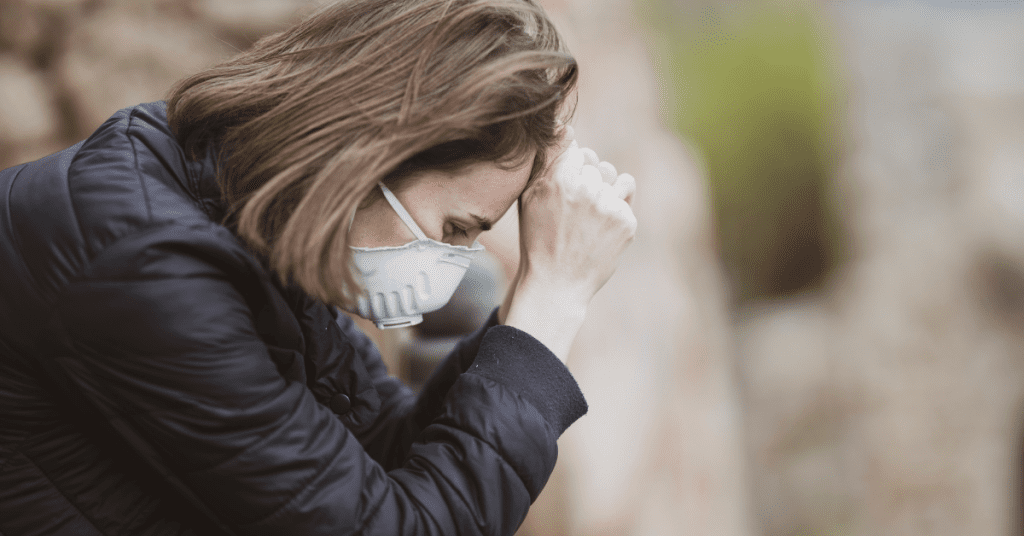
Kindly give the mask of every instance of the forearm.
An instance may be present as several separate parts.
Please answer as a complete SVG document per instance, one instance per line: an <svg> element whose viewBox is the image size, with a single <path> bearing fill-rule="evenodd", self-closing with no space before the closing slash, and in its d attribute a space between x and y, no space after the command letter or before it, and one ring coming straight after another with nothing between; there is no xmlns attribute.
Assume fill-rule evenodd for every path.
<svg viewBox="0 0 1024 536"><path fill-rule="evenodd" d="M451 387L473 362L482 339L488 328L497 324L494 311L487 321L474 332L464 337L437 367L411 404L403 399L397 411L382 413L380 421L360 440L371 455L389 470L402 463L406 456L410 445L423 429L440 414L443 402ZM367 370L375 379L375 385L382 398L382 409L396 405L387 399L388 393L394 391L394 384L405 385L389 375L381 368L368 365Z"/></svg>
<svg viewBox="0 0 1024 536"><path fill-rule="evenodd" d="M519 275L517 274L515 278L508 287L503 301L498 310L497 319L498 324L505 325L508 314L519 280Z"/></svg>
<svg viewBox="0 0 1024 536"><path fill-rule="evenodd" d="M511 299L505 301L508 305L508 311L503 323L526 332L542 343L565 364L573 342L585 318L587 301L582 294L567 286L536 278L525 278L519 282Z"/></svg>

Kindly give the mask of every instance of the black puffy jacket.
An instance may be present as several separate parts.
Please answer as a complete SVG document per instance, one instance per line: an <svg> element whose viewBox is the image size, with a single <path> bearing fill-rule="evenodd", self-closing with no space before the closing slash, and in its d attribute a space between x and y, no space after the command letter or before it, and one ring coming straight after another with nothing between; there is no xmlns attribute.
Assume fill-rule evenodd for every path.
<svg viewBox="0 0 1024 536"><path fill-rule="evenodd" d="M346 316L292 287L284 287L221 221L223 214L210 159L190 162L169 130L163 102L121 110L83 142L57 154L0 172L0 532L4 536L47 534L91 535L138 534L513 534L556 464L556 438L586 411L586 403L568 370L547 348L526 333L491 320L460 343L417 396L387 373L376 349Z"/></svg>

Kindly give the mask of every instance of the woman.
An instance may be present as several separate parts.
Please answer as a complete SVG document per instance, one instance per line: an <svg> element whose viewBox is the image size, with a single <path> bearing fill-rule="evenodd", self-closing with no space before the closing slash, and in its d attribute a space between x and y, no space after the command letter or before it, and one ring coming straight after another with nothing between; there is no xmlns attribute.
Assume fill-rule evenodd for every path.
<svg viewBox="0 0 1024 536"><path fill-rule="evenodd" d="M263 40L237 58L181 82L167 101L122 109L86 140L58 154L0 172L3 200L0 359L0 533L6 536L37 534L513 534L554 467L557 437L586 411L586 403L564 362L592 295L605 283L636 228L629 206L634 181L571 142L571 133L557 125L578 73L547 17L531 1L421 0L351 0L328 6L291 29ZM376 349L335 306L358 312L384 326L413 324L418 314L442 306L476 248L475 238L519 200L522 261L508 300L446 358L418 397L387 374Z"/></svg>

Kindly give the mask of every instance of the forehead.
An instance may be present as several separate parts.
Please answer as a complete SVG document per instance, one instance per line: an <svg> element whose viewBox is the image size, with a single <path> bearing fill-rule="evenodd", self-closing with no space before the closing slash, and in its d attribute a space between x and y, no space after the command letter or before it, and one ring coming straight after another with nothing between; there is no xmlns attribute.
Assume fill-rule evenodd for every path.
<svg viewBox="0 0 1024 536"><path fill-rule="evenodd" d="M523 162L512 169L489 162L471 164L455 172L443 173L431 173L416 184L425 190L423 193L434 199L441 209L461 215L475 214L495 222L509 209L525 188L532 168L533 154Z"/></svg>

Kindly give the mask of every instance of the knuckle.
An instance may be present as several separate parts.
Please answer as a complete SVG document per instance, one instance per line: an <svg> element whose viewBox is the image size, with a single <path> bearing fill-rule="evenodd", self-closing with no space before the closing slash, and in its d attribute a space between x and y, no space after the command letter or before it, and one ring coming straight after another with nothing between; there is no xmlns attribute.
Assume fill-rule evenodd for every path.
<svg viewBox="0 0 1024 536"><path fill-rule="evenodd" d="M621 198L627 198L635 192L635 181L631 175L623 174L618 176L614 185Z"/></svg>
<svg viewBox="0 0 1024 536"><path fill-rule="evenodd" d="M627 203L620 199L615 199L618 201L617 206L617 215L619 219L627 229L635 230L637 223L636 217Z"/></svg>

